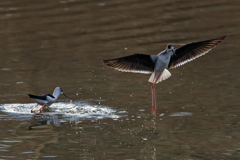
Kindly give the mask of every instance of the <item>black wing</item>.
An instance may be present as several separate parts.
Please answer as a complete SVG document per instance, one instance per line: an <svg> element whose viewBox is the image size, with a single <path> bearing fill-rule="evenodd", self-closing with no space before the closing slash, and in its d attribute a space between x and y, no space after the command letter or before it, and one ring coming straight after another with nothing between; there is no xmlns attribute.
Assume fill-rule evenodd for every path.
<svg viewBox="0 0 240 160"><path fill-rule="evenodd" d="M54 96L50 94L40 95L36 95L28 94L29 98L35 99L46 100L48 99L45 97L49 96L53 98L56 98Z"/></svg>
<svg viewBox="0 0 240 160"><path fill-rule="evenodd" d="M106 66L116 69L120 71L126 72L143 73L150 73L154 72L155 63L153 61L151 57L151 55L139 54L135 54L133 55L132 55L124 57L114 59L104 60L102 61L104 62Z"/></svg>
<svg viewBox="0 0 240 160"><path fill-rule="evenodd" d="M175 54L171 57L168 67L169 69L174 68L180 66L197 58L207 53L212 49L214 48L226 38L226 36L225 36L218 38L204 41L196 42L191 43L183 46L175 50Z"/></svg>

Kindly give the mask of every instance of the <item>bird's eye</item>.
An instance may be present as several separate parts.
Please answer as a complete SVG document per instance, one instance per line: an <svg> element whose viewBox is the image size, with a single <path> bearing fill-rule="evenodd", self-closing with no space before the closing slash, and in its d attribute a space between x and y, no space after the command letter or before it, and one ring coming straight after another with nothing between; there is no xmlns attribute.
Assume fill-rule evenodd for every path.
<svg viewBox="0 0 240 160"><path fill-rule="evenodd" d="M172 45L168 45L168 49L171 49Z"/></svg>

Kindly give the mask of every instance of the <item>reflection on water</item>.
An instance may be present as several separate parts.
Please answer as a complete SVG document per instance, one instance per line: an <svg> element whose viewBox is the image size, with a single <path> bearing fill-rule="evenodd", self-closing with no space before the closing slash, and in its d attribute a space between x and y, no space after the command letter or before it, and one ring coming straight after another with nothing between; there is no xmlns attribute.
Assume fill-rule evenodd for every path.
<svg viewBox="0 0 240 160"><path fill-rule="evenodd" d="M240 159L239 102L239 54L240 2L234 0L202 1L155 1L133 0L110 1L54 0L45 2L24 0L20 1L0 1L0 33L1 37L0 46L0 103L0 159L92 159L191 159L195 160L204 159ZM158 110L158 114L156 118L151 115L151 91L148 82L148 75L134 74L123 74L107 68L102 64L102 60L112 57L121 57L135 53L156 54L163 50L168 43L172 43L176 48L188 43L222 36L228 35L227 39L220 45L208 54L175 70L171 70L172 76L168 81L158 84L156 90ZM50 93L55 86L62 86L67 94L72 100L80 103L70 104L65 102L63 97L59 97L58 102L45 110L43 114L31 114L30 110L35 104L27 97L27 93Z"/></svg>

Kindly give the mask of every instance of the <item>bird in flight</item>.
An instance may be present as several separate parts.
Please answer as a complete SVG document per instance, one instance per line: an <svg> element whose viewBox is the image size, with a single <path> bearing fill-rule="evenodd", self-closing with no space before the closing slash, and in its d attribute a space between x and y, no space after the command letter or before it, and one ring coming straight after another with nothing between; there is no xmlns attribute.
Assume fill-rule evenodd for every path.
<svg viewBox="0 0 240 160"><path fill-rule="evenodd" d="M119 71L126 72L152 74L148 81L153 84L151 85L152 97L152 113L156 116L157 107L156 104L155 88L155 84L167 79L172 75L168 70L169 69L176 68L197 58L204 55L214 48L226 38L226 36L222 37L203 41L189 43L179 48L175 49L172 44L167 45L166 49L161 52L157 55L135 54L119 58L103 60L104 64L109 67L113 68Z"/></svg>

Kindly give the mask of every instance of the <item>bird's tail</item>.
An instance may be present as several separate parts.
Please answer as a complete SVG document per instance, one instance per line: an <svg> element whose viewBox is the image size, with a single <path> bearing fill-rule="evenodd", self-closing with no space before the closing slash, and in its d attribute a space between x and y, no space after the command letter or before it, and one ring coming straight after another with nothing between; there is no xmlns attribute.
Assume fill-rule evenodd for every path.
<svg viewBox="0 0 240 160"><path fill-rule="evenodd" d="M164 69L164 70L161 74L160 78L158 79L156 83L162 82L164 80L168 79L171 75L171 73L166 69ZM160 74L156 74L156 76L154 71L148 81L148 82L153 83L157 80L156 79L159 75Z"/></svg>
<svg viewBox="0 0 240 160"><path fill-rule="evenodd" d="M30 94L28 94L29 98L37 98L37 96Z"/></svg>

